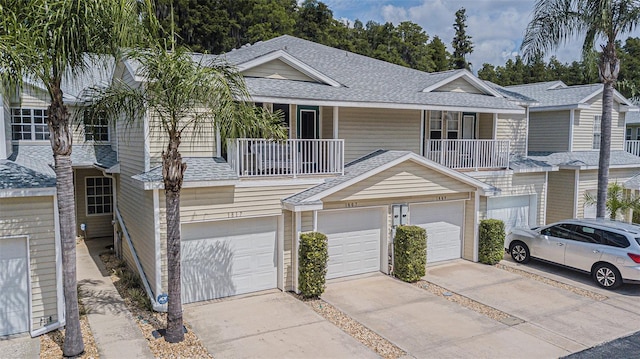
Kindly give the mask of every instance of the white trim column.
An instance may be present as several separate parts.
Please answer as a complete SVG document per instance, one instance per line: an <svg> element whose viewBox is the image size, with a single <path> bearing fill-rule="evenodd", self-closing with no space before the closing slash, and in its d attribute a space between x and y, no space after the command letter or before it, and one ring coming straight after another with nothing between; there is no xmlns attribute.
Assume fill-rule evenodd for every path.
<svg viewBox="0 0 640 359"><path fill-rule="evenodd" d="M295 212L295 237L291 240L293 240L293 251L292 255L293 261L292 269L293 271L292 275L293 285L293 290L295 293L299 293L298 286L298 266L299 260L298 256L299 246L299 238L302 231L301 224L301 212Z"/></svg>
<svg viewBox="0 0 640 359"><path fill-rule="evenodd" d="M339 107L337 106L333 106L333 139L339 139L339 133L338 129L339 123Z"/></svg>
<svg viewBox="0 0 640 359"><path fill-rule="evenodd" d="M571 108L570 112L570 116L569 133L569 140L568 138L569 144L568 151L573 151L573 137L575 118L575 110Z"/></svg>
<svg viewBox="0 0 640 359"><path fill-rule="evenodd" d="M161 293L163 293L162 288L162 266L161 239L159 197L159 190L154 188L153 193L154 215L154 235L155 239L154 243L155 255L155 287L154 293L156 297Z"/></svg>

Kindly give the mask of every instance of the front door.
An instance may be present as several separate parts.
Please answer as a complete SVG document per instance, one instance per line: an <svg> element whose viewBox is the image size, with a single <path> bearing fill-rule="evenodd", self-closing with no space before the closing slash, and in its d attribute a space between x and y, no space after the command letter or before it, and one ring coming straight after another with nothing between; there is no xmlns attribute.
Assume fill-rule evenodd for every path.
<svg viewBox="0 0 640 359"><path fill-rule="evenodd" d="M297 134L299 139L319 139L319 128L318 113L319 111L317 106L298 106L297 127Z"/></svg>
<svg viewBox="0 0 640 359"><path fill-rule="evenodd" d="M462 139L475 139L475 115L473 114L465 114L463 115L462 124Z"/></svg>

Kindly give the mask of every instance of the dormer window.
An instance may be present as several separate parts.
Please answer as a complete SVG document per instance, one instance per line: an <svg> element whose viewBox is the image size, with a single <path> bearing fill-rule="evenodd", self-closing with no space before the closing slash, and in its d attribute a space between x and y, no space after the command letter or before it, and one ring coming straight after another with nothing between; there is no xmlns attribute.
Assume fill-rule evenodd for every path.
<svg viewBox="0 0 640 359"><path fill-rule="evenodd" d="M11 108L11 120L12 140L18 141L21 140L49 140L49 132L46 120L48 114L46 109L15 108Z"/></svg>

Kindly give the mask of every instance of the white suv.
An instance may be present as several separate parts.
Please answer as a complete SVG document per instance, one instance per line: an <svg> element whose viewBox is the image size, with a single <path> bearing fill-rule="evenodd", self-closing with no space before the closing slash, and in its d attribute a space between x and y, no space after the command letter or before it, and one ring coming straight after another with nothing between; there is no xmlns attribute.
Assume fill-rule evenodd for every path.
<svg viewBox="0 0 640 359"><path fill-rule="evenodd" d="M640 226L621 222L599 219L573 219L555 223L547 226L528 229L515 229L507 235L505 246L514 260L519 263L527 263L532 257L591 273L592 277L599 286L608 289L613 289L625 282L640 282Z"/></svg>

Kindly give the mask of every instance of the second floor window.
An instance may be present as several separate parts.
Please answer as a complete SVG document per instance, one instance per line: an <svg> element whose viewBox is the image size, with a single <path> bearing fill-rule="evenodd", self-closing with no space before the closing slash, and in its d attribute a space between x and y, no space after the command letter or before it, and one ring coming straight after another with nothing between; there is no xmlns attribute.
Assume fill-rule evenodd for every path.
<svg viewBox="0 0 640 359"><path fill-rule="evenodd" d="M632 130L631 128L627 128L626 131L626 135L625 139L627 140L631 140L632 138Z"/></svg>
<svg viewBox="0 0 640 359"><path fill-rule="evenodd" d="M593 136L593 149L600 149L601 133L601 115L596 115L595 117L594 115Z"/></svg>
<svg viewBox="0 0 640 359"><path fill-rule="evenodd" d="M89 112L85 112L84 121L84 135L86 141L109 141L109 129L108 122L105 116L101 116L99 115L93 118L91 117Z"/></svg>
<svg viewBox="0 0 640 359"><path fill-rule="evenodd" d="M15 108L11 108L11 118L12 140L49 140L50 135L46 121L48 113L46 109Z"/></svg>

